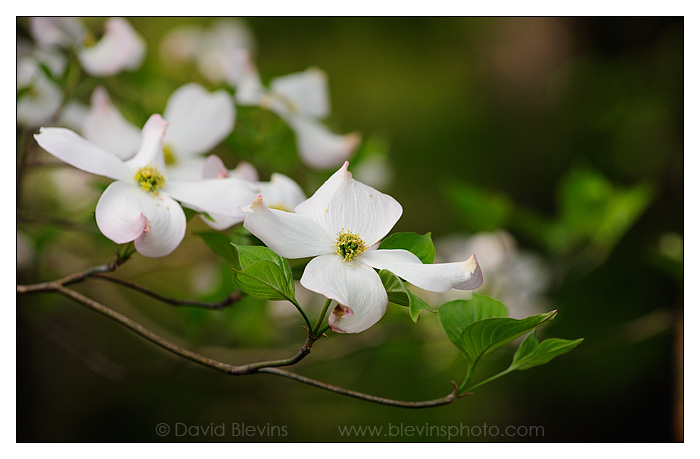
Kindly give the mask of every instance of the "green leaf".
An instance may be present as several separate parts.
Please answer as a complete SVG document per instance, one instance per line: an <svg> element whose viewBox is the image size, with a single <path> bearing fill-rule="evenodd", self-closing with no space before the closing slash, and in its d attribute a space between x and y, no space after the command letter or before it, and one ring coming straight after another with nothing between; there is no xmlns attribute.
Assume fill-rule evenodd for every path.
<svg viewBox="0 0 700 459"><path fill-rule="evenodd" d="M234 254L234 281L242 291L257 298L272 300L288 300L296 304L294 283L291 269L287 260L281 257L268 248L260 246L242 246L230 243Z"/></svg>
<svg viewBox="0 0 700 459"><path fill-rule="evenodd" d="M423 310L427 310L434 313L438 313L438 309L430 305L421 298L409 291L410 300L410 304L409 308L410 316L414 323L418 321L420 314Z"/></svg>
<svg viewBox="0 0 700 459"><path fill-rule="evenodd" d="M508 309L502 302L486 296L477 294L473 294L472 298L468 300L456 300L444 304L439 308L438 317L443 328L448 338L456 345L461 348L461 337L464 330L470 325L477 321L485 319L507 317L508 315Z"/></svg>
<svg viewBox="0 0 700 459"><path fill-rule="evenodd" d="M458 347L462 349L469 362L466 378L460 388L460 392L467 385L475 368L482 356L492 352L534 329L551 321L556 316L557 310L548 313L538 314L524 319L502 318L484 319L473 323L464 330L461 336L461 341Z"/></svg>
<svg viewBox="0 0 700 459"><path fill-rule="evenodd" d="M435 251L430 232L424 235L420 235L416 233L406 232L392 234L381 242L379 249L404 249L409 251L416 255L424 264L433 264L435 256Z"/></svg>
<svg viewBox="0 0 700 459"><path fill-rule="evenodd" d="M524 370L545 364L558 356L566 353L572 350L582 342L583 338L575 340L570 340L555 338L548 339L539 343L534 332L523 341L514 356L512 364L508 370Z"/></svg>
<svg viewBox="0 0 700 459"><path fill-rule="evenodd" d="M238 270L234 269L234 283L243 291L249 295L258 298L268 300L287 300L295 302L294 284L290 276L288 279L278 265L271 261L267 260L263 260L252 264L242 270Z"/></svg>
<svg viewBox="0 0 700 459"><path fill-rule="evenodd" d="M474 389L506 375L516 370L525 370L537 366L546 364L554 358L570 351L579 345L584 339L569 340L554 338L548 339L539 344L534 332L523 341L514 355L512 363L507 369L462 391L466 392Z"/></svg>
<svg viewBox="0 0 700 459"><path fill-rule="evenodd" d="M390 302L402 306L409 307L409 312L413 322L417 322L420 314L423 310L427 310L431 312L437 312L437 309L433 307L409 290L404 282L391 272L387 270L382 270L378 273L387 293Z"/></svg>
<svg viewBox="0 0 700 459"><path fill-rule="evenodd" d="M201 238L210 249L216 254L235 264L238 259L235 250L234 250L228 237L222 233L210 231L212 232L197 232L194 234Z"/></svg>
<svg viewBox="0 0 700 459"><path fill-rule="evenodd" d="M382 270L378 272L388 296L389 302L402 306L409 307L411 303L410 293L402 281L394 274L388 270Z"/></svg>

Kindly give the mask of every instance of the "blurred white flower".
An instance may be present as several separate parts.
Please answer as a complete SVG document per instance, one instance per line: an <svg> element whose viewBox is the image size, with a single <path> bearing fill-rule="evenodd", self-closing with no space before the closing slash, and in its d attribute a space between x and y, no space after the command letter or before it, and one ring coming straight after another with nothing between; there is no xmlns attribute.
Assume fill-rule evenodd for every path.
<svg viewBox="0 0 700 459"><path fill-rule="evenodd" d="M235 96L239 105L252 105L261 106L274 112L288 123L295 134L297 146L303 162L313 168L322 169L336 166L346 160L357 148L361 142L361 135L357 132L341 135L332 132L322 122L330 113L329 93L326 74L317 68L310 68L305 71L273 79L268 91L261 83L252 63L235 84L239 85ZM229 78L230 84L234 83L233 78Z"/></svg>
<svg viewBox="0 0 700 459"><path fill-rule="evenodd" d="M242 213L240 207L254 197L254 188L247 182L238 179L187 181L170 180L165 164L162 142L168 123L159 115L152 115L144 126L139 151L132 159L124 161L66 128L41 128L40 133L34 136L39 145L57 158L82 170L117 180L108 186L98 201L95 214L98 227L105 236L119 244L133 241L136 250L144 256L159 257L169 254L178 246L184 237L186 226L185 214L176 199L184 204L201 211L232 216Z"/></svg>
<svg viewBox="0 0 700 459"><path fill-rule="evenodd" d="M141 64L145 55L145 41L124 18L114 17L108 19L105 23L103 36L97 41L77 18L69 17L30 17L30 33L39 46L43 48L66 48L75 50L82 67L89 74L95 76L109 76L114 75L124 70L136 70Z"/></svg>
<svg viewBox="0 0 700 459"><path fill-rule="evenodd" d="M547 310L547 303L543 296L551 281L551 274L544 260L535 254L518 249L516 240L507 232L501 230L491 233L481 233L470 236L459 234L441 238L435 241L436 253L436 261L448 262L461 259L466 254L474 253L478 256L485 279L483 285L474 292L491 296L501 301L508 306L512 316L518 318L530 316ZM457 291L451 291L444 294L431 296L430 301L436 306L455 299L469 298L472 294L464 295Z"/></svg>
<svg viewBox="0 0 700 459"><path fill-rule="evenodd" d="M270 209L263 204L261 195L248 207L244 227L264 242L271 249L284 258L299 258L314 257L305 268L300 283L308 289L336 301L338 305L328 319L333 331L345 333L356 333L364 331L381 319L387 308L388 298L380 277L374 269L387 269L414 285L433 291L444 292L452 288L473 289L481 284L481 272L474 256L460 262L439 264L424 264L411 252L399 249L387 250L377 248L381 239L391 230L402 214L402 207L395 199L353 179L346 163L324 183L312 197L296 206L294 213Z"/></svg>
<svg viewBox="0 0 700 459"><path fill-rule="evenodd" d="M235 108L231 96L222 89L211 93L199 84L189 83L178 88L169 98L163 115L170 125L163 139L163 147L170 177L179 180L197 180L201 178L205 159L202 154L206 153L226 138L233 129L235 122ZM141 140L140 130L125 119L111 101L105 89L99 86L93 91L90 111L83 121L82 132L85 138L122 159L128 159L136 153Z"/></svg>
<svg viewBox="0 0 700 459"><path fill-rule="evenodd" d="M200 73L209 81L217 84L222 82L228 72L240 74L249 61L254 45L253 35L243 21L230 18L223 18L215 21L207 28L192 24L187 24L173 28L164 37L160 47L161 58L166 65L176 67L190 61L194 60Z"/></svg>
<svg viewBox="0 0 700 459"><path fill-rule="evenodd" d="M263 202L270 208L291 212L300 203L306 199L304 192L296 182L283 174L273 173L269 182L259 181L256 169L250 164L246 162L240 162L234 170L228 170L221 159L215 155L210 155L205 162L203 179L233 177L251 182L263 197ZM214 229L223 230L243 221L243 218L208 214L212 218L201 217L205 222Z"/></svg>
<svg viewBox="0 0 700 459"><path fill-rule="evenodd" d="M17 124L26 127L37 127L50 121L59 110L63 101L62 89L45 72L50 72L54 77L58 77L64 70L65 62L59 55L38 51L20 56L20 52L18 48L17 77L17 88L18 92L17 109Z"/></svg>

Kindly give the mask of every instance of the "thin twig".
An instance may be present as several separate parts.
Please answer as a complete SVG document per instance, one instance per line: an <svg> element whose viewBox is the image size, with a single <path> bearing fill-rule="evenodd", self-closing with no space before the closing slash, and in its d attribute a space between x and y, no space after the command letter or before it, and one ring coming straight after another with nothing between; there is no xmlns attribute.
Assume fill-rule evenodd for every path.
<svg viewBox="0 0 700 459"><path fill-rule="evenodd" d="M158 346L176 355L208 368L222 372L226 374L239 376L260 373L266 373L284 377L339 394L375 403L391 406L406 408L426 408L439 406L452 403L456 399L470 394L459 395L456 386L451 393L441 398L431 400L411 402L390 399L371 395L331 385L287 371L277 368L284 366L289 366L297 363L310 353L312 345L318 338L313 337L307 328L307 340L297 354L287 359L259 362L242 365L232 365L203 356L171 342L124 315L104 305L60 284L53 284L53 290L113 320Z"/></svg>
<svg viewBox="0 0 700 459"><path fill-rule="evenodd" d="M113 320L162 348L174 354L201 365L231 375L240 375L256 373L260 368L294 365L308 355L315 339L309 337L297 354L290 358L286 359L240 365L233 365L221 362L201 355L175 344L146 328L137 322L118 312L71 289L58 284L55 291L82 304L95 311Z"/></svg>
<svg viewBox="0 0 700 459"><path fill-rule="evenodd" d="M277 375L291 379L322 389L339 394L375 403L391 406L413 409L436 407L452 403L459 398L473 394L470 393L459 395L456 383L452 382L453 386L453 391L449 394L443 397L436 399L415 402L390 399L371 395L343 388L325 383L278 368L261 368L257 372Z"/></svg>
<svg viewBox="0 0 700 459"><path fill-rule="evenodd" d="M241 294L237 292L232 293L223 300L218 302L206 302L195 300L183 300L167 297L130 281L109 276L99 273L94 273L91 278L105 280L131 289L152 297L162 302L175 306L194 306L209 309L221 309L238 301L241 299Z"/></svg>

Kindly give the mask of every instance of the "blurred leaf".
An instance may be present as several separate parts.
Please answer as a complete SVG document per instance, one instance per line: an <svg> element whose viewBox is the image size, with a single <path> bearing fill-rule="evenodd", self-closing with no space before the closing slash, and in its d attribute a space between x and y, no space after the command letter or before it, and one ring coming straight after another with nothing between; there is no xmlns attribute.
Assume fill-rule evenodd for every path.
<svg viewBox="0 0 700 459"><path fill-rule="evenodd" d="M556 357L572 350L582 342L583 338L575 340L570 340L555 338L545 340L539 344L534 332L523 341L514 355L512 364L507 371L514 370L525 370L537 366L546 364Z"/></svg>
<svg viewBox="0 0 700 459"><path fill-rule="evenodd" d="M31 91L31 87L27 86L22 88L17 89L17 97L16 101L19 102L21 98L27 94Z"/></svg>
<svg viewBox="0 0 700 459"><path fill-rule="evenodd" d="M485 319L508 317L508 309L502 302L486 296L477 294L473 294L472 298L468 300L456 300L443 304L438 311L438 317L443 329L450 340L456 345L461 348L461 337L464 330L470 325L477 321Z"/></svg>
<svg viewBox="0 0 700 459"><path fill-rule="evenodd" d="M513 210L513 206L509 198L502 194L487 191L477 187L457 182L453 182L446 187L445 193L452 202L463 219L466 229L472 232L490 232L507 226Z"/></svg>
<svg viewBox="0 0 700 459"><path fill-rule="evenodd" d="M194 234L202 239L211 250L216 254L234 263L235 264L238 259L235 249L232 247L230 239L225 235L221 233L212 231L206 232L195 232Z"/></svg>
<svg viewBox="0 0 700 459"><path fill-rule="evenodd" d="M381 242L379 249L402 249L410 251L415 255L425 264L432 264L435 256L435 251L430 232L424 235L420 235L416 233L406 232L401 233L394 233Z"/></svg>

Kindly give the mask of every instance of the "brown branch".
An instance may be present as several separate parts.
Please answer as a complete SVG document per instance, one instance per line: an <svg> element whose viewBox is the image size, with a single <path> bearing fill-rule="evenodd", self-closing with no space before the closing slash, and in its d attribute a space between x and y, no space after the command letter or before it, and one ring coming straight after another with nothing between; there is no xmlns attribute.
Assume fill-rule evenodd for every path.
<svg viewBox="0 0 700 459"><path fill-rule="evenodd" d="M235 376L263 373L271 374L284 377L339 394L375 403L391 406L406 408L426 408L439 406L451 403L458 398L466 395L458 395L456 384L452 392L444 397L431 400L411 402L390 399L371 395L338 387L315 380L278 368L284 366L288 366L298 363L310 353L312 345L319 338L313 337L307 329L307 340L297 354L287 359L259 362L242 365L231 365L199 354L177 345L169 341L126 316L104 305L60 284L52 284L53 290L111 319L158 346L176 355L205 367Z"/></svg>
<svg viewBox="0 0 700 459"><path fill-rule="evenodd" d="M218 302L206 302L195 300L184 300L167 297L147 288L129 281L105 275L101 273L94 273L91 277L95 279L99 279L111 282L131 289L152 297L162 302L175 306L194 306L209 309L221 309L238 301L241 299L241 294L237 292L232 293L223 300Z"/></svg>
<svg viewBox="0 0 700 459"><path fill-rule="evenodd" d="M58 291L60 286L65 286L82 281L89 278L101 279L121 285L152 297L162 302L175 306L192 306L216 310L221 309L242 299L240 293L232 293L223 300L218 302L206 302L194 300L183 300L167 297L144 287L129 281L109 276L105 276L104 273L115 271L118 267L126 261L117 254L112 263L94 267L79 273L72 274L63 278L53 281L29 285L17 285L17 293L21 294L41 292L47 292Z"/></svg>
<svg viewBox="0 0 700 459"><path fill-rule="evenodd" d="M343 388L325 383L278 368L261 368L257 372L277 375L291 379L319 388L332 392L343 395L379 404L404 408L415 409L435 407L450 404L459 398L473 394L470 393L459 395L456 383L452 382L453 388L451 393L443 397L436 399L421 401L404 401L385 398L371 395Z"/></svg>

